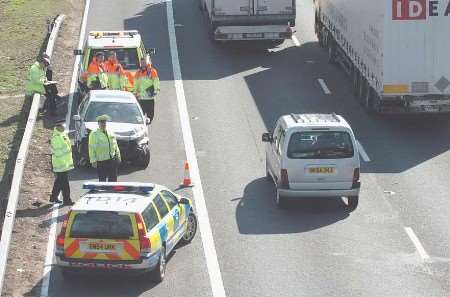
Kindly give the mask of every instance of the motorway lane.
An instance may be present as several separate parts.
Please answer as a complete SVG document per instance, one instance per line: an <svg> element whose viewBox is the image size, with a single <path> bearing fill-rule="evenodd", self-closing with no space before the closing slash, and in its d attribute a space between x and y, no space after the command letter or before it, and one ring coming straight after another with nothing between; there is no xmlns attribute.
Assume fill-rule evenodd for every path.
<svg viewBox="0 0 450 297"><path fill-rule="evenodd" d="M121 0L96 0L91 2L87 26L87 30L114 30L137 29L142 33L146 47L156 47L157 55L152 59L159 72L161 81L161 93L157 99L155 119L150 127L151 149L151 164L145 171L137 171L127 168L120 170L119 180L126 181L154 182L165 185L172 189L178 188L183 178L184 162L186 156L181 131L174 86L167 30L166 11L165 4L142 1L128 1L125 6ZM142 278L101 277L97 276L82 278L69 281L63 279L58 269L53 269L50 282L49 296L62 297L76 297L85 296L94 297L115 296L119 297L150 296L211 296L211 290L199 231L196 237L191 244L176 249L168 263L165 281L157 285L148 279ZM82 183L87 180L96 180L95 170L76 170L71 177L72 198L76 199L80 195ZM178 192L192 198L191 190L179 190ZM61 213L58 221L62 220Z"/></svg>
<svg viewBox="0 0 450 297"><path fill-rule="evenodd" d="M404 230L405 224L415 228L417 215L422 214L420 207L406 211L384 193L423 180L431 174L435 178L444 172L420 171L409 177L405 173L423 163L440 161L432 159L440 154L446 154L448 147L447 139L427 147L422 140L440 139L447 134L448 126L441 129L431 129L436 125L442 126L446 119L432 119L425 125L412 125L414 119L393 120L368 116L351 94L349 82L341 70L326 63L326 53L319 48L313 30L313 12L312 1L302 1L298 5L298 38L302 45L296 48L289 40L276 49L267 51L241 46L214 45L208 39L207 21L196 8L197 0L174 2L176 22L184 26L177 29L182 71L190 115L196 118L192 125L204 188L227 296L447 296L449 291L447 263L437 271L436 264L424 264ZM293 204L289 211L278 211L273 201L275 193L271 184L265 181L264 147L260 141L261 133L272 128L277 118L282 114L293 112L334 112L344 115L350 123L374 162L362 165L362 178L363 186L359 208L350 214L338 200L306 200ZM450 224L444 219L442 227L434 220L437 210L431 207L426 221L438 231L444 231ZM385 181L393 176L407 178L409 183L394 187ZM318 78L324 78L333 94L325 95L317 81ZM439 184L444 193L432 191L428 198L448 194L448 184ZM448 233L440 232L431 239L430 246L439 243L439 236L447 237ZM446 209L449 203L440 198L436 208L440 205ZM424 201L418 190L414 195L414 201ZM417 129L420 136L411 135L411 129Z"/></svg>
<svg viewBox="0 0 450 297"><path fill-rule="evenodd" d="M448 121L437 119L420 126L410 119L402 122L369 117L350 94L350 84L337 67L326 64L326 54L318 47L312 28L313 13L311 0L298 3L298 37L302 45L296 48L289 40L278 48L268 51L240 46L214 46L207 38L207 23L198 10L196 0L176 0L174 4L176 29L186 95L206 198L227 296L425 296L446 296L450 286L445 282L449 275L445 261L448 257L448 204L446 200L448 174L441 162L448 164L448 142L441 135L448 135ZM271 129L279 115L290 112L333 112L343 114L351 123L373 162L363 165L363 189L360 207L350 214L339 200L305 201L294 203L289 211L278 211L273 201L274 189L264 178L264 147L260 141L260 133ZM93 1L87 29L139 29L144 34L147 47L156 47L158 54L154 60L161 74L164 105L158 103L158 117L152 129L153 155L150 168L144 172L123 172L122 180L150 180L176 187L182 176L181 166L184 153L173 86L165 16L165 4L131 1L117 9L119 1ZM91 281L64 282L58 272L52 274L50 296L207 296L211 294L201 243L197 237L193 244L178 250L169 263L167 278L162 285L153 287L151 283L105 279L95 284ZM440 257L439 270L435 269L437 264L423 264L403 229L407 225L413 227L431 255ZM96 178L91 172L84 171L76 173L71 187L76 190L85 178ZM317 78L324 78L333 94L324 95ZM385 190L395 191L396 195L386 196ZM432 183L418 182L427 180L431 175ZM410 130L417 132L412 138Z"/></svg>

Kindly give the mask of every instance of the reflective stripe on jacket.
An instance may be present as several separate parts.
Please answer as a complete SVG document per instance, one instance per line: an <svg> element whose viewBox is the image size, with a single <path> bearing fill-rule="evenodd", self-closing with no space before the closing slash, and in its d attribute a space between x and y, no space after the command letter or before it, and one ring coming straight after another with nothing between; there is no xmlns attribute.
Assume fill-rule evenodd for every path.
<svg viewBox="0 0 450 297"><path fill-rule="evenodd" d="M91 132L89 136L89 157L91 163L108 160L112 159L116 157L120 160L121 158L120 152L115 135L109 131L104 131L99 128L95 131Z"/></svg>
<svg viewBox="0 0 450 297"><path fill-rule="evenodd" d="M46 74L44 70L40 65L39 62L35 62L30 68L26 81L25 87L25 91L26 95L32 95L35 93L44 94L45 92L44 83L46 80Z"/></svg>
<svg viewBox="0 0 450 297"><path fill-rule="evenodd" d="M139 100L153 100L154 98L151 93L152 87L153 87L154 96L159 92L160 88L160 84L158 74L156 69L150 66L144 70L141 69L136 72L135 77L135 83L134 87L136 95Z"/></svg>
<svg viewBox="0 0 450 297"><path fill-rule="evenodd" d="M102 64L98 64L96 60L97 59L93 59L91 63L89 64L87 72L87 85L88 87L92 87L92 83L98 79L100 83L100 87L103 88L107 88L108 86L108 78L104 70L104 65Z"/></svg>
<svg viewBox="0 0 450 297"><path fill-rule="evenodd" d="M54 172L65 172L73 169L74 167L73 163L71 143L68 135L64 132L58 131L55 127L51 140L52 165Z"/></svg>

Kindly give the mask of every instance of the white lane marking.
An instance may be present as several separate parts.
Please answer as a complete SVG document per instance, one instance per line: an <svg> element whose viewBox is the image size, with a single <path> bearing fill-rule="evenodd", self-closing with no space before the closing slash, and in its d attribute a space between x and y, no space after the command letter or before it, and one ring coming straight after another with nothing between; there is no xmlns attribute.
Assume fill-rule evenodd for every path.
<svg viewBox="0 0 450 297"><path fill-rule="evenodd" d="M59 206L54 204L51 215L49 235L49 240L47 244L47 249L45 261L43 274L42 281L41 292L40 297L48 297L49 284L53 259L55 243L58 212ZM58 199L62 199L60 194Z"/></svg>
<svg viewBox="0 0 450 297"><path fill-rule="evenodd" d="M318 81L321 87L325 94L329 95L330 93L331 95L331 92L327 86L324 80L320 78L319 80L318 78Z"/></svg>
<svg viewBox="0 0 450 297"><path fill-rule="evenodd" d="M53 262L54 249L55 245L56 238L57 218L59 214L59 207L54 205L53 209L50 224L49 236L43 274L41 292L40 297L48 297L49 285ZM69 128L71 117L71 110L77 79L78 72L79 68L80 56L76 56L74 64L74 68L70 87L69 92L69 97L68 108L66 118L66 129L70 129ZM90 5L90 0L86 0L85 5L82 22L80 30L80 36L78 45L78 49L82 47L84 41L88 14ZM61 194L59 198L61 200Z"/></svg>
<svg viewBox="0 0 450 297"><path fill-rule="evenodd" d="M167 0L166 4L171 57L174 76L174 82L176 91L178 107L187 160L189 162L191 178L194 184L193 191L203 247L213 295L215 297L226 297L224 288L213 237L203 191L199 170L191 128L184 90L177 46L174 22L173 6L171 0Z"/></svg>
<svg viewBox="0 0 450 297"><path fill-rule="evenodd" d="M69 129L71 118L71 111L73 100L75 90L78 79L77 77L79 72L81 56L77 55L75 58L73 74L72 75L70 88L69 90L68 109L66 117L66 129ZM84 12L81 26L80 31L80 35L78 44L77 49L82 49L84 43L87 20L90 4L90 0L86 0Z"/></svg>
<svg viewBox="0 0 450 297"><path fill-rule="evenodd" d="M356 143L357 141L358 150L361 156L365 162L371 162L371 160L367 154L364 148L361 143L357 140Z"/></svg>
<svg viewBox="0 0 450 297"><path fill-rule="evenodd" d="M293 42L295 46L299 47L300 45L300 43L296 36L293 34L291 38L291 39Z"/></svg>
<svg viewBox="0 0 450 297"><path fill-rule="evenodd" d="M418 238L412 229L413 228L407 227L403 227L410 238L419 254L423 260L427 260L430 258L428 254L425 250Z"/></svg>

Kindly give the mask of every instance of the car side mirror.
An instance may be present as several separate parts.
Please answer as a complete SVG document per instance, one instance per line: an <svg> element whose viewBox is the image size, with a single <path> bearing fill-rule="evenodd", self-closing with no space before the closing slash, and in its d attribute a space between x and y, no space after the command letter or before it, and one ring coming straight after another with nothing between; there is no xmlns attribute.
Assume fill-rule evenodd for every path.
<svg viewBox="0 0 450 297"><path fill-rule="evenodd" d="M151 124L151 122L150 118L146 118L145 121L147 126Z"/></svg>
<svg viewBox="0 0 450 297"><path fill-rule="evenodd" d="M147 54L151 55L155 55L156 53L156 49L154 48L150 48L146 50L147 52Z"/></svg>
<svg viewBox="0 0 450 297"><path fill-rule="evenodd" d="M81 119L80 115L74 115L73 118L74 121L77 122L81 121Z"/></svg>
<svg viewBox="0 0 450 297"><path fill-rule="evenodd" d="M80 49L77 49L73 50L73 52L74 56L83 55L83 51Z"/></svg>
<svg viewBox="0 0 450 297"><path fill-rule="evenodd" d="M189 199L182 197L179 199L179 204L190 204L190 203Z"/></svg>
<svg viewBox="0 0 450 297"><path fill-rule="evenodd" d="M270 133L263 133L262 136L262 140L263 142L267 142L272 143L273 141L273 135Z"/></svg>

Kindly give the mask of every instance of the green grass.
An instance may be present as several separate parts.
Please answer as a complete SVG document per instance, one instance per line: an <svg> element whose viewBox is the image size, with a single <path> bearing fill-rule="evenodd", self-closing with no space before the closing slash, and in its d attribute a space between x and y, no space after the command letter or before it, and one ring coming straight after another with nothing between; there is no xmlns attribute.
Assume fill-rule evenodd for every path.
<svg viewBox="0 0 450 297"><path fill-rule="evenodd" d="M67 11L68 4L67 1L57 0L0 0L0 94L20 94L24 92L24 79L28 70L30 65L34 62L41 50L41 46L47 32L47 26L46 21L53 18L62 11Z"/></svg>

